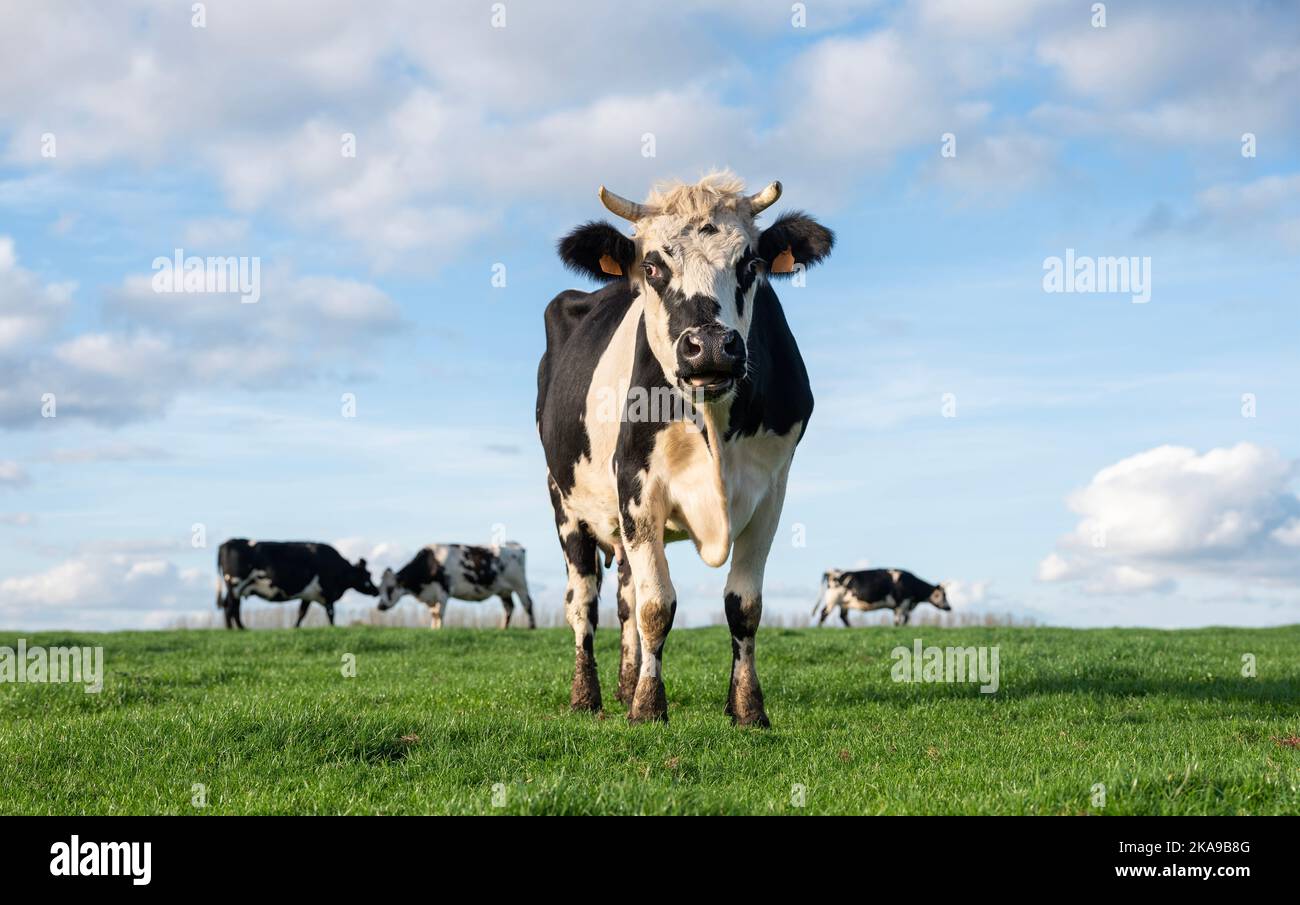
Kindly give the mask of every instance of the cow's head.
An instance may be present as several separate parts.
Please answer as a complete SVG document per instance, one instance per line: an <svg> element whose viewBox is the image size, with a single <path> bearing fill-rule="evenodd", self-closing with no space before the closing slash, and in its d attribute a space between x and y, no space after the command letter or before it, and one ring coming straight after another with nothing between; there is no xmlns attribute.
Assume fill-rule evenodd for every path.
<svg viewBox="0 0 1300 905"><path fill-rule="evenodd" d="M379 590L373 585L366 561L363 557L352 567L352 571L349 577L350 581L348 587L368 596L378 596Z"/></svg>
<svg viewBox="0 0 1300 905"><path fill-rule="evenodd" d="M943 582L935 586L928 598L929 602L941 610L947 611L951 610L946 594L946 589Z"/></svg>
<svg viewBox="0 0 1300 905"><path fill-rule="evenodd" d="M386 568L381 577L381 581L377 593L379 598L378 609L384 612L394 606L405 592L399 585L397 577L392 568Z"/></svg>
<svg viewBox="0 0 1300 905"><path fill-rule="evenodd" d="M636 225L630 239L605 221L588 222L561 240L558 253L573 270L605 280L625 278L644 301L647 341L670 382L694 400L708 402L728 397L746 371L755 294L762 281L814 264L828 256L834 240L832 232L800 212L788 213L762 231L754 219L782 195L778 181L754 195L744 194L742 183L732 173L712 173L696 184L670 184L658 187L642 205L600 188L601 200L610 211Z"/></svg>

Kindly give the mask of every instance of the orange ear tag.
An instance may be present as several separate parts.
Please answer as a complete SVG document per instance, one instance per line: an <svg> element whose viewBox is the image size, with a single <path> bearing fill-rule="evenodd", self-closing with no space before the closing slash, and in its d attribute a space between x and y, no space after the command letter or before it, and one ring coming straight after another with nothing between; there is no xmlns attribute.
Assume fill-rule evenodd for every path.
<svg viewBox="0 0 1300 905"><path fill-rule="evenodd" d="M769 269L769 273L793 273L795 265L795 260L790 247L787 247L787 249L777 255Z"/></svg>
<svg viewBox="0 0 1300 905"><path fill-rule="evenodd" d="M621 265L610 256L606 254L599 259L599 266L603 272L612 275L621 276L623 272Z"/></svg>

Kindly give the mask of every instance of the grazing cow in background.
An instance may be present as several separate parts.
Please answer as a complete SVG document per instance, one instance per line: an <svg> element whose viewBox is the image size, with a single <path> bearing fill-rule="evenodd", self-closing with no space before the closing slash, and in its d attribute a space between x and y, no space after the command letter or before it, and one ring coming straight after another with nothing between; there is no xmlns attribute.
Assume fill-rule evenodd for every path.
<svg viewBox="0 0 1300 905"><path fill-rule="evenodd" d="M476 602L498 595L505 609L501 628L508 628L514 609L512 594L517 594L527 616L530 630L536 626L525 574L525 549L517 543L483 546L451 544L430 545L422 549L409 563L396 573L390 568L383 573L379 588L379 610L388 610L403 596L410 593L431 609L431 628L441 628L446 604L450 598Z"/></svg>
<svg viewBox="0 0 1300 905"><path fill-rule="evenodd" d="M330 624L334 625L334 604L349 589L374 597L380 592L373 584L364 558L352 565L329 544L309 542L262 542L232 538L221 545L218 552L219 582L216 606L225 610L226 628L244 628L240 615L242 598L252 595L274 602L301 600L296 626L300 626L312 602L321 603L325 608Z"/></svg>
<svg viewBox="0 0 1300 905"><path fill-rule="evenodd" d="M593 645L602 568L618 558L618 611L622 632L618 695L633 722L668 719L661 658L678 602L665 557L665 542L690 538L704 562L716 568L732 557L723 600L734 654L725 712L739 725L769 725L754 664L765 565L780 517L791 460L814 407L807 371L769 278L792 273L827 257L834 241L831 232L802 213L787 213L763 230L755 218L780 198L780 182L750 196L731 173L714 173L695 184L663 185L643 205L599 189L607 209L635 225L630 238L605 221L584 224L559 241L558 254L571 269L609 284L596 292L565 291L551 302L545 312L546 348L538 373L537 422L548 466L549 487L567 571L566 615L575 637L575 667L570 704L575 711L602 709Z"/></svg>
<svg viewBox="0 0 1300 905"><path fill-rule="evenodd" d="M869 611L881 609L893 609L895 625L907 625L911 611L921 604L927 602L944 611L950 611L944 583L930 584L903 570L885 569L871 569L856 571L830 570L822 577L822 590L814 606L813 612L821 611L818 625L822 624L838 606L841 619L845 626L849 625L848 610Z"/></svg>

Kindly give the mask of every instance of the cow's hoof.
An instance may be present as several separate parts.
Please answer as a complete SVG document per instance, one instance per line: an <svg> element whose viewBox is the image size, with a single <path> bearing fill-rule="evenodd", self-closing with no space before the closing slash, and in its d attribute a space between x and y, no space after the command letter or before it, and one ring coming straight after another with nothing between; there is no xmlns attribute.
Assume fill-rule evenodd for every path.
<svg viewBox="0 0 1300 905"><path fill-rule="evenodd" d="M602 702L600 688L594 659L584 651L580 651L575 664L575 672L571 692L570 709L575 711L598 712L602 710Z"/></svg>
<svg viewBox="0 0 1300 905"><path fill-rule="evenodd" d="M751 726L770 729L770 723L766 715L761 691L755 686L747 690L733 688L724 711L732 720L733 725L740 727Z"/></svg>
<svg viewBox="0 0 1300 905"><path fill-rule="evenodd" d="M638 682L632 698L632 703L628 713L628 722L637 723L656 721L663 722L668 721L666 694L663 682L657 678L645 677Z"/></svg>
<svg viewBox="0 0 1300 905"><path fill-rule="evenodd" d="M638 679L638 673L635 665L631 665L621 671L616 698L625 706L630 707L634 700Z"/></svg>
<svg viewBox="0 0 1300 905"><path fill-rule="evenodd" d="M760 708L757 712L753 712L742 714L734 713L730 713L733 725L737 727L755 727L765 729L770 729L770 722L764 711Z"/></svg>

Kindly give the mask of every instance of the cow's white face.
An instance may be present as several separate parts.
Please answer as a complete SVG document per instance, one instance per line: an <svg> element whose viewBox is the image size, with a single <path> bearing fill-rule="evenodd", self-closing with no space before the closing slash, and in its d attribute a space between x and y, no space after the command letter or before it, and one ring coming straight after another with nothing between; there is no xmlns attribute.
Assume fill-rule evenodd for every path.
<svg viewBox="0 0 1300 905"><path fill-rule="evenodd" d="M725 400L733 394L740 380L754 369L749 342L757 294L768 277L787 275L823 260L833 248L833 233L799 211L788 213L760 232L754 220L781 197L781 184L775 181L756 194L747 195L736 176L725 171L708 175L693 185L678 183L657 187L643 205L601 189L600 196L608 210L636 225L631 239L606 222L594 221L579 226L559 241L559 255L571 269L601 280L624 279L643 302L647 342L670 384L698 403Z"/></svg>
<svg viewBox="0 0 1300 905"><path fill-rule="evenodd" d="M940 585L933 590L929 597L929 601L938 608L946 611L951 609L946 596L946 589Z"/></svg>
<svg viewBox="0 0 1300 905"><path fill-rule="evenodd" d="M764 278L764 263L758 255L758 233L751 218L724 206L706 215L665 214L638 221L635 235L636 257L629 277L643 299L647 341L669 382L695 401L710 402L730 396L746 370L748 338L757 287Z"/></svg>
<svg viewBox="0 0 1300 905"><path fill-rule="evenodd" d="M382 576L378 591L378 609L385 611L395 605L404 592L399 589L395 573L391 568L386 568Z"/></svg>

